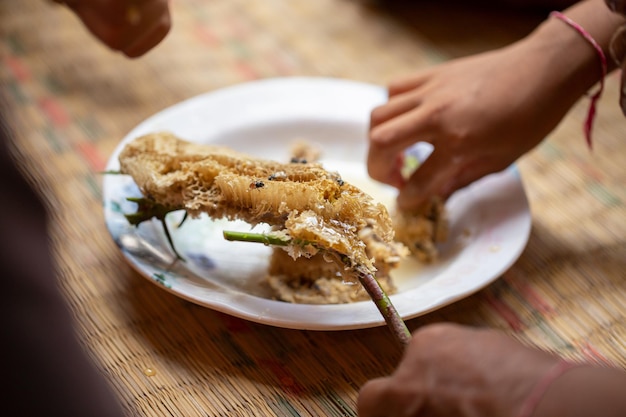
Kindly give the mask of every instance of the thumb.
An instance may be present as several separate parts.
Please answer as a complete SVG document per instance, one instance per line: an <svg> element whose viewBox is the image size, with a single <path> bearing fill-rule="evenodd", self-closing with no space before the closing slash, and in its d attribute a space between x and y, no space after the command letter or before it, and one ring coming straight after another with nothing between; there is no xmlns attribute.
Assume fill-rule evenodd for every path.
<svg viewBox="0 0 626 417"><path fill-rule="evenodd" d="M410 177L400 190L397 200L398 208L402 211L419 211L433 197L443 197L442 190L446 184L450 183L454 177L454 172L452 164L446 164L443 155L435 150Z"/></svg>

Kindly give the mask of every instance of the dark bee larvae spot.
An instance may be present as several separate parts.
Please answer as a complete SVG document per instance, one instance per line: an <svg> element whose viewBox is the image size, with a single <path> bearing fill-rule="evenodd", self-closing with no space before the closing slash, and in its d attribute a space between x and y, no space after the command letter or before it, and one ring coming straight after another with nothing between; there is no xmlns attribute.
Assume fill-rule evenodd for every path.
<svg viewBox="0 0 626 417"><path fill-rule="evenodd" d="M427 250L425 246L419 242L415 242L413 245L416 250L424 252Z"/></svg>

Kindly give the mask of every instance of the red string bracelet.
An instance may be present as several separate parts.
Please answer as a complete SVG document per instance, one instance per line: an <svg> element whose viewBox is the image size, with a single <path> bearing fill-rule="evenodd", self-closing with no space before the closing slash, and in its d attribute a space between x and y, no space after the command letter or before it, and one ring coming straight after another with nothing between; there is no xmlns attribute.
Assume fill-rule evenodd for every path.
<svg viewBox="0 0 626 417"><path fill-rule="evenodd" d="M550 13L550 17L554 17L563 21L582 35L593 47L596 51L600 60L602 75L600 81L600 85L597 91L589 97L591 101L584 127L585 138L590 149L592 148L592 141L591 134L594 118L595 120L597 102L603 92L604 86L604 81L607 74L607 60L602 48L582 26L560 12L554 11Z"/></svg>
<svg viewBox="0 0 626 417"><path fill-rule="evenodd" d="M536 384L522 406L518 417L531 417L536 408L546 392L553 382L569 370L580 365L575 363L563 360L560 360L557 364L552 367L548 371Z"/></svg>

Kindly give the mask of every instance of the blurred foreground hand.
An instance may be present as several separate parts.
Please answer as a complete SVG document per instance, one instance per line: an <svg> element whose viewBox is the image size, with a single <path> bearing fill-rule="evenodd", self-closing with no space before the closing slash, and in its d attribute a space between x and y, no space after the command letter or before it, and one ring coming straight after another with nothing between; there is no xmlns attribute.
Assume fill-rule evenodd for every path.
<svg viewBox="0 0 626 417"><path fill-rule="evenodd" d="M472 328L453 324L437 324L425 327L415 332L402 360L393 374L388 377L371 380L362 387L357 404L359 417L416 417L420 416L439 417L461 417L480 416L503 417L516 416L537 382L553 367L559 362L559 358L539 350L527 347L498 331Z"/></svg>
<svg viewBox="0 0 626 417"><path fill-rule="evenodd" d="M92 34L107 46L114 50L119 51L131 58L138 57L146 53L162 41L171 28L171 19L169 9L168 0L54 0L58 3L66 5L77 15Z"/></svg>

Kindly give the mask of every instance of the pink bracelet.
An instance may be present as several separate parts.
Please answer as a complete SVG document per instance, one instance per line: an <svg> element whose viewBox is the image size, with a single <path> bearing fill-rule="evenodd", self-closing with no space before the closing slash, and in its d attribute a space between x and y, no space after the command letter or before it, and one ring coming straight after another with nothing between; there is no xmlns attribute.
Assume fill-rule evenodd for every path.
<svg viewBox="0 0 626 417"><path fill-rule="evenodd" d="M584 131L587 143L591 150L592 142L591 134L594 118L595 120L597 102L603 92L604 86L604 81L607 74L607 60L602 48L588 32L581 26L570 18L559 12L553 11L550 16L561 20L573 28L583 36L593 47L596 51L600 59L602 75L600 81L600 85L598 90L589 97L591 101L584 127Z"/></svg>
<svg viewBox="0 0 626 417"><path fill-rule="evenodd" d="M536 384L522 406L518 417L531 417L537 406L552 383L569 370L580 365L572 362L561 360L548 371Z"/></svg>

